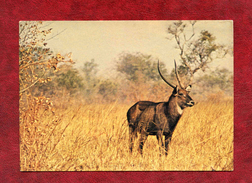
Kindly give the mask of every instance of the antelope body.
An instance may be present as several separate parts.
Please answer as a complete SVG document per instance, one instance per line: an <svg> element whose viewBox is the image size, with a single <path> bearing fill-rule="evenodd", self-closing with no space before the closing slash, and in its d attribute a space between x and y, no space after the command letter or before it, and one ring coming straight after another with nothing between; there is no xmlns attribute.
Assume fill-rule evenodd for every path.
<svg viewBox="0 0 252 183"><path fill-rule="evenodd" d="M136 103L129 109L127 113L127 118L129 127L130 147L130 152L132 152L133 144L138 132L140 133L139 152L142 154L144 144L147 139L148 135L156 135L158 142L160 146L164 147L163 136L165 136L165 153L167 156L168 150L168 146L172 136L174 130L179 120L182 115L183 111L186 107L191 107L194 105L194 101L192 99L189 95L191 85L185 88L183 86L180 81L176 68L176 61L175 64L175 71L176 75L180 88L169 83L162 75L159 69L159 61L158 63L158 71L162 79L170 86L174 89L172 93L167 102L161 102L157 103L149 101L140 101Z"/></svg>

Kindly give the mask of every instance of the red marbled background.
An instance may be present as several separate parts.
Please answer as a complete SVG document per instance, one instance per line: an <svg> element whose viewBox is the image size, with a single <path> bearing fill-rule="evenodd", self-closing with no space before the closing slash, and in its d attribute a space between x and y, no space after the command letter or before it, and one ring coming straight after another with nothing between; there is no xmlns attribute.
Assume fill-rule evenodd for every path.
<svg viewBox="0 0 252 183"><path fill-rule="evenodd" d="M107 0L84 1L78 0L66 0L62 2L54 0L46 0L42 1L34 0L6 0L1 3L0 14L1 21L0 36L1 48L0 61L1 65L0 70L0 102L1 138L0 143L1 151L0 182L171 182L252 182L251 175L252 163L252 139L251 141L252 117L251 113L252 105L252 83L251 79L252 67L251 49L252 27L252 1L244 0L214 0L210 1L196 0L192 1L186 0L172 0L168 1L154 0L117 1ZM194 19L192 20L234 20L234 41L235 75L234 79L235 85L235 106L234 110L235 128L234 172L19 172L19 130L18 93L19 89L18 76L18 22L21 20L184 20Z"/></svg>

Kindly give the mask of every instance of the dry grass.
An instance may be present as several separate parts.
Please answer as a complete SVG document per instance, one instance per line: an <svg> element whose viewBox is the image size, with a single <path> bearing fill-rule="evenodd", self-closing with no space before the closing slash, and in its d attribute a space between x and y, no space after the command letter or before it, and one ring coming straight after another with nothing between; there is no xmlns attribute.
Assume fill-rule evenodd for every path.
<svg viewBox="0 0 252 183"><path fill-rule="evenodd" d="M193 107L186 109L174 133L170 146L170 150L168 156L159 156L159 150L155 136L149 136L143 150L143 156L138 155L136 148L137 143L131 156L128 149L128 127L126 119L126 114L127 110L130 106L116 103L110 104L88 105L76 106L72 105L65 109L55 108L55 115L49 111L45 111L42 109L35 110L35 105L33 111L27 111L21 114L20 119L20 161L21 171L101 171L114 170L119 171L152 170L158 171L161 170L201 170L208 171L217 170L233 171L233 100L220 101L218 100L199 103Z"/></svg>

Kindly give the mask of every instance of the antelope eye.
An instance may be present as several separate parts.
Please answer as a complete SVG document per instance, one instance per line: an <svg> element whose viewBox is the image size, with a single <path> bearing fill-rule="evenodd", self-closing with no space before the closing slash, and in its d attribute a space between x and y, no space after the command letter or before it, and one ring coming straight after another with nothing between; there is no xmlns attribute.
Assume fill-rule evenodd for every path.
<svg viewBox="0 0 252 183"><path fill-rule="evenodd" d="M179 93L180 97L181 96L185 95L183 93Z"/></svg>

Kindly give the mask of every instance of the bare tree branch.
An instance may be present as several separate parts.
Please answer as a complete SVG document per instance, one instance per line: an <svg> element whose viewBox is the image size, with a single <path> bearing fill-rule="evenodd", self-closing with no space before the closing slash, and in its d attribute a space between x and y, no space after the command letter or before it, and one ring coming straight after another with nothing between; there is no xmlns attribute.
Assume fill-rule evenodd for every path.
<svg viewBox="0 0 252 183"><path fill-rule="evenodd" d="M45 41L48 41L59 35L65 31L67 29L65 29L63 30L50 38Z"/></svg>
<svg viewBox="0 0 252 183"><path fill-rule="evenodd" d="M175 22L168 27L168 33L173 36L176 42L177 46L177 47L180 51L179 55L183 65L184 65L188 68L189 72L189 77L190 83L193 79L193 75L199 70L203 70L204 71L207 67L207 65L215 59L220 57L218 56L223 54L223 58L227 53L226 49L225 51L225 46L221 45L218 45L214 43L215 38L212 34L205 30L200 32L200 36L196 39L193 39L195 35L195 31L194 27L196 23L196 21L190 21L190 23L185 23L181 21L177 21L179 22ZM191 34L188 39L185 31L187 31L186 28L188 28L188 24L190 24L191 32ZM217 54L212 54L212 53L216 53Z"/></svg>
<svg viewBox="0 0 252 183"><path fill-rule="evenodd" d="M45 76L45 70L43 74L43 75L34 82L27 87L19 91L19 95L20 94L24 92L33 86L42 78L43 78L44 74Z"/></svg>

